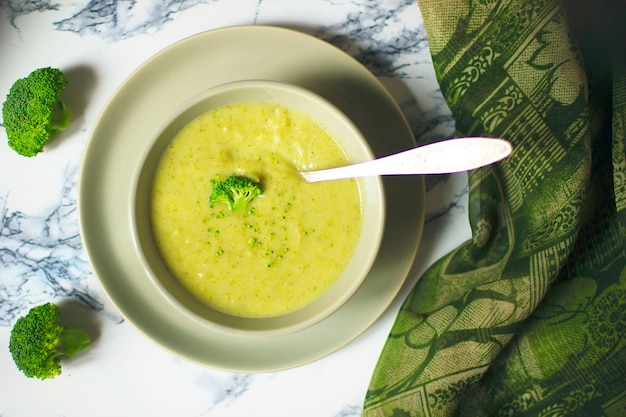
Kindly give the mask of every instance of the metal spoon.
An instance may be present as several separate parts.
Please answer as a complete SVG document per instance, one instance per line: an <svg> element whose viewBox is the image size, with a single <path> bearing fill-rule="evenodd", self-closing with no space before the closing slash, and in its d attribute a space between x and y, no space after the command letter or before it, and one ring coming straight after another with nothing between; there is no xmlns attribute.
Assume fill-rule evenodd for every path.
<svg viewBox="0 0 626 417"><path fill-rule="evenodd" d="M497 162L510 155L512 151L512 147L510 143L502 139L479 137L469 137L451 139L422 146L373 160L355 164L314 171L299 172L307 182L315 182L367 176L384 175L419 175L453 173L471 170Z"/></svg>

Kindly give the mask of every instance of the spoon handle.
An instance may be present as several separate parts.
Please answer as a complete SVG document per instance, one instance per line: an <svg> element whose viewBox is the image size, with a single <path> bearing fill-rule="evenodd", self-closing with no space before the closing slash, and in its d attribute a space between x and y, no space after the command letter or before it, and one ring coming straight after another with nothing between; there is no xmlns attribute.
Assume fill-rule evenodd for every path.
<svg viewBox="0 0 626 417"><path fill-rule="evenodd" d="M317 171L301 172L305 180L310 182L378 175L419 175L453 173L471 170L494 163L508 156L513 151L510 143L502 139L478 137L470 137L468 138L458 138L441 141L365 162Z"/></svg>

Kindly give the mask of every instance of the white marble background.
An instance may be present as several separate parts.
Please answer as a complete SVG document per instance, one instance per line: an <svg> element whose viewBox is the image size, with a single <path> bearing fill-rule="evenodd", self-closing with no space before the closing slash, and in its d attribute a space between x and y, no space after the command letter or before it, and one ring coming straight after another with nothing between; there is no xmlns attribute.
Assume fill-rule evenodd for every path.
<svg viewBox="0 0 626 417"><path fill-rule="evenodd" d="M81 244L76 213L77 174L90 129L108 98L129 74L153 54L179 40L210 29L235 25L277 25L293 28L328 41L355 57L382 81L400 105L419 143L454 136L453 122L435 81L426 36L415 0L297 0L32 0L0 0L0 97L4 98L13 82L41 66L60 67L72 81L65 96L73 112L73 123L35 158L22 158L8 148L4 131L0 126L0 417L32 416L199 416L346 417L359 415L372 371L401 302L416 279L430 263L468 238L466 176L427 177L426 225L418 256L405 288L381 318L368 331L340 351L308 365L281 372L249 375L217 371L184 361L154 345L121 317L103 293L92 273ZM8 350L9 331L16 318L34 305L48 301L61 302L75 322L68 324L86 327L94 339L92 349L64 363L62 376L46 381L27 379L14 366Z"/></svg>

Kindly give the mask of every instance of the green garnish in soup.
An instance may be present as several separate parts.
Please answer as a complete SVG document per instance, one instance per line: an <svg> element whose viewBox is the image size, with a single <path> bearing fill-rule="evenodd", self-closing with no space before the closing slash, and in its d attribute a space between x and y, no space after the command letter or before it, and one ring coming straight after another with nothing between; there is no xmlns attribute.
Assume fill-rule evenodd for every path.
<svg viewBox="0 0 626 417"><path fill-rule="evenodd" d="M162 257L174 276L195 296L215 309L234 315L260 317L279 315L304 306L323 294L339 277L355 251L362 230L361 199L357 182L353 179L315 183L306 183L297 171L323 168L348 163L347 157L326 129L306 114L272 103L253 102L224 106L198 117L179 132L164 153L157 169L153 185L151 212L154 235ZM251 179L262 188L262 193L246 203L244 209L234 213L228 204L211 204L211 196L217 180L228 178L233 174Z"/></svg>
<svg viewBox="0 0 626 417"><path fill-rule="evenodd" d="M232 174L224 180L211 180L214 186L209 200L212 208L217 204L226 204L232 212L241 212L245 210L250 202L256 197L263 194L262 190L258 183L249 177L235 174Z"/></svg>

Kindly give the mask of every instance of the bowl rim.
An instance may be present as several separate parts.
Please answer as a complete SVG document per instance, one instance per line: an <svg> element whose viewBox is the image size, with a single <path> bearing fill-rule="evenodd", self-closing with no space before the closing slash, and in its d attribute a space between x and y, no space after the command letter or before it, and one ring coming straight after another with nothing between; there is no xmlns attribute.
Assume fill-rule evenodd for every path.
<svg viewBox="0 0 626 417"><path fill-rule="evenodd" d="M347 274L342 274L332 286L314 300L300 307L277 316L257 317L236 316L217 310L198 300L179 284L177 289L173 289L164 283L161 274L169 274L168 280L177 280L169 271L160 257L161 265L156 266L148 259L146 244L140 237L141 227L138 212L138 188L142 182L151 180L153 170L146 175L146 162L155 154L155 144L163 134L168 136L156 151L158 161L163 151L180 129L202 114L225 105L259 100L232 100L227 97L236 91L263 90L273 98L275 92L297 95L332 115L349 130L368 160L374 158L374 154L366 138L357 126L341 109L319 94L304 87L290 82L262 79L247 79L223 83L201 91L174 108L171 117L161 123L147 143L131 179L132 196L130 209L132 234L139 256L139 260L153 284L168 303L190 319L219 332L233 334L251 333L269 337L297 332L323 321L342 307L358 290L368 276L382 243L385 226L386 210L384 185L380 177L357 178L360 195L366 190L367 196L361 196L361 206L373 196L373 202L367 210L371 225L366 230L364 217L362 233L367 231L370 238L366 243L362 235L348 268L355 269L357 253L364 252L367 245L366 255L359 264L357 278L352 280L346 291L330 301L332 288ZM227 98L222 105L202 106L206 102L220 96L225 94ZM327 305L314 315L309 312L324 301ZM183 301L175 293L183 293L187 301ZM331 130L334 140L342 141ZM324 126L324 121L317 120Z"/></svg>

